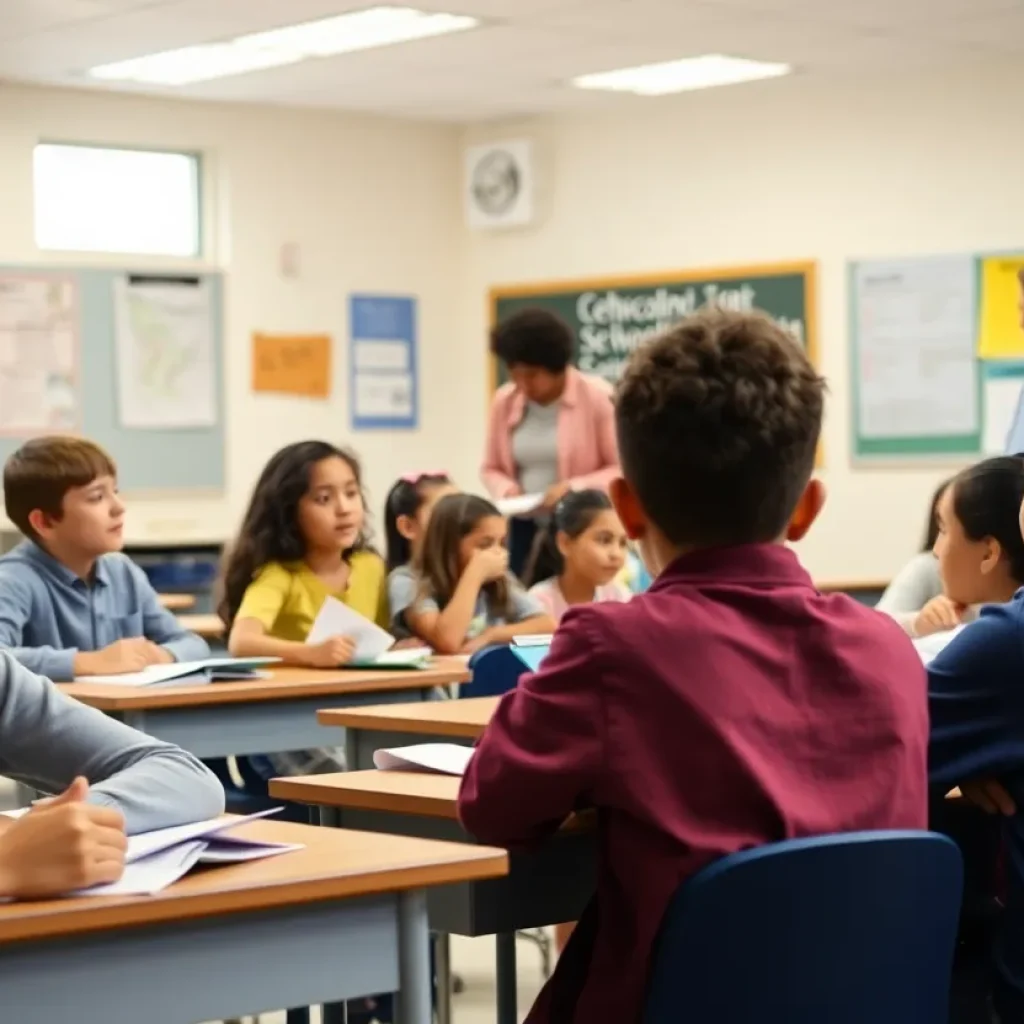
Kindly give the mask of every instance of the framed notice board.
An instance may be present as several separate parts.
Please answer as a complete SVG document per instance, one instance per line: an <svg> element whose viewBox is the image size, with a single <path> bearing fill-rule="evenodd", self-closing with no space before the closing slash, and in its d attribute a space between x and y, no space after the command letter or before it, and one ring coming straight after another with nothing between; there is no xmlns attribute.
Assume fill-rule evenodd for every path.
<svg viewBox="0 0 1024 1024"><path fill-rule="evenodd" d="M805 262L674 272L633 277L618 277L493 288L489 296L493 324L527 307L545 308L560 315L572 328L576 337L575 364L582 370L616 382L630 353L643 341L705 305L714 304L737 310L760 309L774 317L804 345L812 361L817 365L816 263ZM504 368L492 359L491 391L505 381Z"/></svg>

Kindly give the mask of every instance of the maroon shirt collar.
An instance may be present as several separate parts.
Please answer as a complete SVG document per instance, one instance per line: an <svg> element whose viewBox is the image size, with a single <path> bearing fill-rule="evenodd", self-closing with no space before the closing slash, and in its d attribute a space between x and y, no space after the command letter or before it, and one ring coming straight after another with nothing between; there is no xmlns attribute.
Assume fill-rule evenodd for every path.
<svg viewBox="0 0 1024 1024"><path fill-rule="evenodd" d="M719 582L801 585L813 589L813 582L793 551L783 544L751 544L738 546L702 549L681 556L671 563L652 584L649 592L656 592L681 582L696 583L707 583L710 576Z"/></svg>

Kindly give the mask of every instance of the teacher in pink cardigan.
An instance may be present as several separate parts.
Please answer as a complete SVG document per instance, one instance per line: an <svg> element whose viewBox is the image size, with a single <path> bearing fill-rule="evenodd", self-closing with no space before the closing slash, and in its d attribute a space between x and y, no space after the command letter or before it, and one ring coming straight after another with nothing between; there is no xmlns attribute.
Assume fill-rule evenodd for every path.
<svg viewBox="0 0 1024 1024"><path fill-rule="evenodd" d="M494 329L491 336L491 352L505 364L510 381L496 392L492 404L481 478L494 499L500 499L525 494L543 494L543 508L550 511L569 490L607 489L610 481L620 474L611 388L602 378L582 373L570 364L575 344L572 330L556 313L532 307L511 315ZM532 541L534 522L513 519L510 548L513 570L520 569Z"/></svg>

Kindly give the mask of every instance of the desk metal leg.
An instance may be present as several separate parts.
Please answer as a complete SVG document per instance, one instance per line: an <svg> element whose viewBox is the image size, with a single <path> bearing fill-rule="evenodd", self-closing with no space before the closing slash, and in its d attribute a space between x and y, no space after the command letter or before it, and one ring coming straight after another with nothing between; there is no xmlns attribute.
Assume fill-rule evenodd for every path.
<svg viewBox="0 0 1024 1024"><path fill-rule="evenodd" d="M517 978L516 955L516 936L514 932L505 932L496 934L497 1020L497 1024L517 1024Z"/></svg>
<svg viewBox="0 0 1024 1024"><path fill-rule="evenodd" d="M429 951L430 939L428 924L426 892L420 890L401 893L398 898L399 930L399 967L400 989L398 994L396 1024L432 1024L430 961Z"/></svg>
<svg viewBox="0 0 1024 1024"><path fill-rule="evenodd" d="M453 989L450 954L451 950L450 937L449 933L437 933L434 938L436 983L437 991L437 1024L452 1024L452 997Z"/></svg>

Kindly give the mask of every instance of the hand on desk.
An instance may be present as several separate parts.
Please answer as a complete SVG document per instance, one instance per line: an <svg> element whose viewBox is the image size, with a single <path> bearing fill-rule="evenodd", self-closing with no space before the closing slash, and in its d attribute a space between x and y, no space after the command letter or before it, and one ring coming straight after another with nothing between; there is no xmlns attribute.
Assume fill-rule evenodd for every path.
<svg viewBox="0 0 1024 1024"><path fill-rule="evenodd" d="M62 795L41 802L0 832L0 896L33 899L52 897L98 884L118 881L123 873L127 841L124 818L118 810L85 803L90 787L84 778L78 777Z"/></svg>
<svg viewBox="0 0 1024 1024"><path fill-rule="evenodd" d="M995 780L987 780L960 784L959 789L964 797L990 814L1000 814L1006 816L1013 816L1016 812L1016 804L1012 797L1002 784Z"/></svg>
<svg viewBox="0 0 1024 1024"><path fill-rule="evenodd" d="M174 660L172 655L163 648L143 637L119 640L97 651L76 653L74 660L75 676L102 675L110 675L137 672L151 665L169 663Z"/></svg>
<svg viewBox="0 0 1024 1024"><path fill-rule="evenodd" d="M315 668L334 668L346 664L352 660L356 647L355 641L351 637L341 636L335 636L319 644L307 645L303 655L303 662L306 667Z"/></svg>

